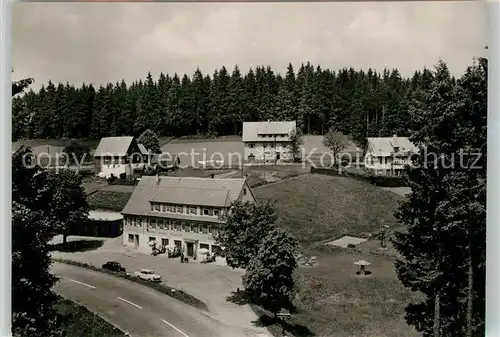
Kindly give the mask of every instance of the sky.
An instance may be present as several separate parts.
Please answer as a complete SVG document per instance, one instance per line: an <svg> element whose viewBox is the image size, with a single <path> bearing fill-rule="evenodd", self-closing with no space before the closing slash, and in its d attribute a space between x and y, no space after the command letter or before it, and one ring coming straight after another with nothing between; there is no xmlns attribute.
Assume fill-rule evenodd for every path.
<svg viewBox="0 0 500 337"><path fill-rule="evenodd" d="M13 79L31 77L35 79L34 90L49 82L68 82L79 86L84 82L97 85L124 80L128 83L145 78L149 70L156 79L160 72L192 75L198 66L205 75L224 65L231 71L237 63L243 73L258 65L269 65L277 72L284 73L289 62L296 68L308 61L323 68L337 69L345 67L368 69L398 68L404 76L410 76L416 70L425 67L432 68L440 58L445 61L453 74L460 75L475 57L486 56L487 35L487 5L484 1L452 2L430 2L248 3L19 3L13 4L12 23L12 45Z"/></svg>

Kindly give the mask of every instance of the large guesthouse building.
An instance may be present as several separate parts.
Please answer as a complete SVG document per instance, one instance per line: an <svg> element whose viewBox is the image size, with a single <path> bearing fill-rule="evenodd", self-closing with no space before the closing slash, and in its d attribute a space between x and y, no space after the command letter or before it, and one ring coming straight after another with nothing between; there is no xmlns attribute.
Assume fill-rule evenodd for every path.
<svg viewBox="0 0 500 337"><path fill-rule="evenodd" d="M143 176L136 187L131 197L122 212L124 218L123 235L123 245L136 248L145 252L151 250L147 243L154 241L163 246L176 246L183 249L185 256L197 259L200 248L208 249L211 254L221 248L216 245L214 236L218 233L219 227L223 221L221 217L228 212L231 205L234 201L248 202L255 202L255 198L247 183L245 178L231 179L155 176Z"/></svg>

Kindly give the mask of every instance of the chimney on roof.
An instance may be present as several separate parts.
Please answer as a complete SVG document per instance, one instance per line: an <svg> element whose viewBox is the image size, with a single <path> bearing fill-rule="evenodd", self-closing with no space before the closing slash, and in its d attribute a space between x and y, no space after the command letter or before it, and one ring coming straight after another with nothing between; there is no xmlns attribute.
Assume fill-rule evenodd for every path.
<svg viewBox="0 0 500 337"><path fill-rule="evenodd" d="M156 174L156 184L158 185L160 182L160 178L159 174Z"/></svg>

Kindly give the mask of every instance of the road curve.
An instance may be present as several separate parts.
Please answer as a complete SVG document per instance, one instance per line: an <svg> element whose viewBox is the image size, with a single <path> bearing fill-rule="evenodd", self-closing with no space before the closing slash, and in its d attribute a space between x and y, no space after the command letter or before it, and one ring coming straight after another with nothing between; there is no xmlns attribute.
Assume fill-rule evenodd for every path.
<svg viewBox="0 0 500 337"><path fill-rule="evenodd" d="M148 287L104 273L90 270L85 268L58 263L53 263L52 272L60 279L54 288L56 292L67 298L82 304L92 311L97 313L119 328L127 332L134 337L236 337L259 336L251 331L246 331L239 328L228 326L212 318L207 314Z"/></svg>

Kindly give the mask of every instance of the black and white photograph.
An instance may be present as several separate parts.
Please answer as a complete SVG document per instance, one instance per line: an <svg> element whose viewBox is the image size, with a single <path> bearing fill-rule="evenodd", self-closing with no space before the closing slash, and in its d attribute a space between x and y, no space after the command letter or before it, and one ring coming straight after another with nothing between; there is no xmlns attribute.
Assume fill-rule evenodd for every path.
<svg viewBox="0 0 500 337"><path fill-rule="evenodd" d="M486 335L486 194L488 75L488 5L481 1L352 2L171 3L17 3L12 6L12 221L11 336L22 337L475 337Z"/></svg>

